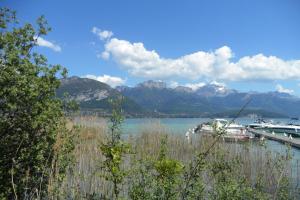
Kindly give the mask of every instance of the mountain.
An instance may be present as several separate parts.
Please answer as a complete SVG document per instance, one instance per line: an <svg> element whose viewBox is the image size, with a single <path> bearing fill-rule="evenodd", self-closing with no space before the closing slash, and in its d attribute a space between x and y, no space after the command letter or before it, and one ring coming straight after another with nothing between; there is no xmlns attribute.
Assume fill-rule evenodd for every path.
<svg viewBox="0 0 300 200"><path fill-rule="evenodd" d="M300 98L284 93L275 92L259 93L246 93L236 92L223 97L211 97L210 100L212 104L216 104L221 106L227 109L227 110L231 110L240 108L248 102L246 101L250 101L247 107L247 109L261 110L265 110L267 112L272 112L292 117L300 115Z"/></svg>
<svg viewBox="0 0 300 200"><path fill-rule="evenodd" d="M143 82L137 85L137 87L143 88L156 89L165 89L167 87L166 83L165 83L161 81L157 81L150 80Z"/></svg>
<svg viewBox="0 0 300 200"><path fill-rule="evenodd" d="M156 83L147 81L148 82L139 84L135 87L128 87L118 88L119 91L125 96L133 100L137 103L142 106L150 112L157 114L159 116L163 116L167 115L172 116L197 116L201 115L205 113L210 113L214 111L214 109L218 109L217 105L213 109L209 103L206 98L201 98L189 89L185 88L178 88L173 89L165 87L165 85L160 82ZM151 83L150 85L147 83Z"/></svg>
<svg viewBox="0 0 300 200"><path fill-rule="evenodd" d="M87 112L96 111L104 115L108 114L111 109L109 102L108 103L109 98L124 97L124 101L123 108L126 114L133 116L144 114L146 114L144 109L139 105L129 98L124 96L118 91L112 88L108 85L104 83L94 80L86 78L81 78L75 76L68 78L61 80L61 86L57 89L56 94L58 97L63 98L65 93L68 93L71 99L72 99L79 103L82 112Z"/></svg>
<svg viewBox="0 0 300 200"><path fill-rule="evenodd" d="M165 82L159 81L148 81L141 83L134 87L120 86L114 89L104 83L91 79L75 77L62 79L61 87L57 90L57 94L60 98L66 92L75 100L79 103L82 111L87 111L92 112L96 111L105 115L110 112L110 107L108 101L109 98L123 96L125 100L123 108L128 116L133 116L172 117L212 117L216 116L221 117L230 117L235 116L242 107L250 100L250 102L242 114L243 116L252 114L256 114L265 117L300 117L300 98L286 93L272 92L263 93L253 92L241 92L230 89L223 85L214 83L207 84L195 90L184 86L178 86L175 88L168 88Z"/></svg>
<svg viewBox="0 0 300 200"><path fill-rule="evenodd" d="M144 108L161 116L167 115L170 116L204 116L231 116L240 109L250 100L250 102L245 110L244 109L243 115L256 114L266 117L300 116L300 98L284 93L275 92L259 93L255 92L247 93L240 92L228 88L223 85L214 83L207 84L195 90L183 86L179 86L173 89L171 88L167 88L164 82L147 81L139 84L135 87L119 87L118 90L125 96L132 99Z"/></svg>
<svg viewBox="0 0 300 200"><path fill-rule="evenodd" d="M217 96L226 96L232 93L236 93L238 91L232 90L227 88L223 85L211 83L212 84L207 84L197 89L197 90L194 92L200 96L210 97Z"/></svg>
<svg viewBox="0 0 300 200"><path fill-rule="evenodd" d="M183 86L176 86L178 87L174 88L174 91L179 92L189 93L193 93L193 90L191 88Z"/></svg>

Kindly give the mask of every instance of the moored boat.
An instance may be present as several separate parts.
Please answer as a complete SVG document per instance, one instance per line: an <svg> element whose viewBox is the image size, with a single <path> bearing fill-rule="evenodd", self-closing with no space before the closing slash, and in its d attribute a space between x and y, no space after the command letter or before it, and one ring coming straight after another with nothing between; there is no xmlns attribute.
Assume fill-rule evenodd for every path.
<svg viewBox="0 0 300 200"><path fill-rule="evenodd" d="M282 134L287 136L300 137L300 125L295 124L291 123L285 124L275 124L271 122L267 122L263 120L259 120L247 126L248 127L254 129L258 129L270 132L270 133L275 134L277 133Z"/></svg>
<svg viewBox="0 0 300 200"><path fill-rule="evenodd" d="M253 123L247 125L248 128L257 129L263 129L270 125L272 125L272 122L268 122L265 120L261 118L258 119Z"/></svg>
<svg viewBox="0 0 300 200"><path fill-rule="evenodd" d="M271 124L267 126L263 129L265 129L270 132L285 134L294 136L295 137L300 137L300 126L296 125L292 125L276 124Z"/></svg>
<svg viewBox="0 0 300 200"><path fill-rule="evenodd" d="M200 124L197 128L197 132L211 135L212 134L218 132L222 132L224 131L223 135L221 136L223 139L234 140L246 140L252 138L250 134L248 134L246 128L242 125L238 124L234 122L229 122L228 120L224 119L214 119L213 121Z"/></svg>

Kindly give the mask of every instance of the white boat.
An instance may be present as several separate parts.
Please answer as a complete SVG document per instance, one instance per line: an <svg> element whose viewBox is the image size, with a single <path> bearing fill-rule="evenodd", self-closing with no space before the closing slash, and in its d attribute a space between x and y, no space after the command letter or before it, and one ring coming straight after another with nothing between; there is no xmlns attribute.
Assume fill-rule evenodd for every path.
<svg viewBox="0 0 300 200"><path fill-rule="evenodd" d="M247 133L247 132L246 128L242 125L238 124L234 122L229 122L228 120L222 119L215 119L211 122L201 124L198 128L199 130L199 132L208 133L213 133L221 131L223 131L226 133L225 134L221 136L226 139L248 139L252 137Z"/></svg>
<svg viewBox="0 0 300 200"><path fill-rule="evenodd" d="M283 134L289 136L289 135L297 137L300 137L300 125L290 124L292 123L286 124L275 124L271 122L267 122L261 119L253 123L248 125L249 128L258 129L259 129L270 132L273 134L280 133L278 134Z"/></svg>
<svg viewBox="0 0 300 200"><path fill-rule="evenodd" d="M255 122L248 125L247 126L248 128L257 129L264 129L268 126L274 125L271 123L273 122L268 122L263 119L257 119Z"/></svg>
<svg viewBox="0 0 300 200"><path fill-rule="evenodd" d="M269 124L271 125L267 125L264 129L265 129L270 132L285 134L297 137L300 137L300 126L298 125L292 125L276 124Z"/></svg>

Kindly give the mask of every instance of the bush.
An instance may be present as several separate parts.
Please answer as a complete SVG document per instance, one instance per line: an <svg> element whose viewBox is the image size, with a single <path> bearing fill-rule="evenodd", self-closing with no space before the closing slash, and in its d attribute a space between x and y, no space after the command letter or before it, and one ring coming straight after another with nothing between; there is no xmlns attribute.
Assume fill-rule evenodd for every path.
<svg viewBox="0 0 300 200"><path fill-rule="evenodd" d="M52 165L54 160L61 160L54 148L58 137L63 141L69 141L62 143L64 147L59 149L64 151L66 155L74 148L66 135L67 131L62 108L63 104L60 100L55 97L55 91L60 86L60 81L57 77L57 73L61 72L62 76L66 76L66 70L59 65L50 66L45 56L32 52L32 51L37 42L37 38L47 34L50 30L44 17L40 17L37 21L37 30L31 24L27 24L20 26L17 21L15 13L6 8L1 8L0 13L0 112L0 150L1 154L0 161L0 198L18 198L22 199L34 195L44 196L46 192ZM60 172L65 171L60 167Z"/></svg>

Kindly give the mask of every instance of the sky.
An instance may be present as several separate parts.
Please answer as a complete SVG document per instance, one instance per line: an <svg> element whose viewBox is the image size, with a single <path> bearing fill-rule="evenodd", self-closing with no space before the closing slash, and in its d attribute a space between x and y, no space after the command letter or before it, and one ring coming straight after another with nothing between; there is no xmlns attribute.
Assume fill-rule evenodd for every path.
<svg viewBox="0 0 300 200"><path fill-rule="evenodd" d="M240 91L256 91L261 92L278 91L300 96L300 0L294 0L225 0L191 0L187 1L171 0L126 0L84 0L59 0L45 0L41 1L33 0L1 0L0 4L17 11L18 20L22 23L33 23L41 15L45 16L52 30L46 37L36 38L38 46L34 50L47 56L49 63L54 64L60 64L68 68L70 76L86 77L105 82L112 86L123 85L133 86L140 82L148 80L158 80L165 81L171 88L179 85L188 86L195 89L205 84L215 82Z"/></svg>

